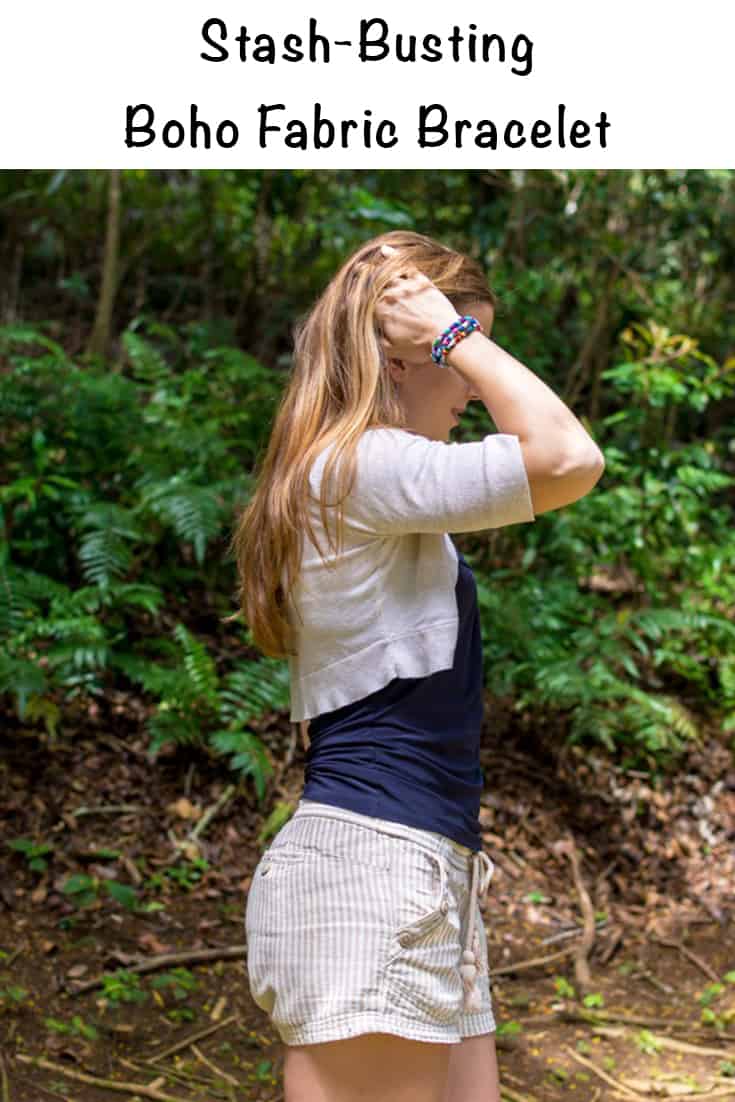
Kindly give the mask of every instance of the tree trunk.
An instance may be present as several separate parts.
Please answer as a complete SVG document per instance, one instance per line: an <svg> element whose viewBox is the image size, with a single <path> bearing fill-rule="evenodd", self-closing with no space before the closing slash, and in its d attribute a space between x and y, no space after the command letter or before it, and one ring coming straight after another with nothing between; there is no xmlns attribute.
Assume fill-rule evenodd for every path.
<svg viewBox="0 0 735 1102"><path fill-rule="evenodd" d="M95 321L86 352L87 357L106 357L109 349L112 314L117 285L120 235L121 197L121 188L120 184L121 170L110 170L109 177L107 220L100 293L98 300Z"/></svg>

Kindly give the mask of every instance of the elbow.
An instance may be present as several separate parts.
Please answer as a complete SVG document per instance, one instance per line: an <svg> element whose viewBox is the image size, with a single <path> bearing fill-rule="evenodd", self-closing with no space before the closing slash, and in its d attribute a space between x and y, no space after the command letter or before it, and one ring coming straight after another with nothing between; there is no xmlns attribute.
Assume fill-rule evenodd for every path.
<svg viewBox="0 0 735 1102"><path fill-rule="evenodd" d="M597 480L603 473L605 466L604 456L601 450L590 437L584 442L564 449L557 457L553 474L562 477L572 474L578 475L586 471Z"/></svg>
<svg viewBox="0 0 735 1102"><path fill-rule="evenodd" d="M605 462L603 452L592 442L589 447L568 456L558 472L558 476L564 483L568 493L570 502L581 498L591 491L600 479L605 469Z"/></svg>
<svg viewBox="0 0 735 1102"><path fill-rule="evenodd" d="M596 482L601 476L605 468L605 462L604 455L600 448L591 440L589 447L583 452L581 457L578 462L593 474Z"/></svg>

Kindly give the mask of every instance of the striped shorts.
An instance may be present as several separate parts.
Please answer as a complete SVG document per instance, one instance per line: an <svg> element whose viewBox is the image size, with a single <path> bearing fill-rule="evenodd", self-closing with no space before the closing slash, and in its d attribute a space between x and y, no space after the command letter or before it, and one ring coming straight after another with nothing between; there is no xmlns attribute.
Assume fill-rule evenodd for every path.
<svg viewBox="0 0 735 1102"><path fill-rule="evenodd" d="M492 861L480 853L487 869L483 888L472 893L473 850L439 834L302 798L290 820L280 829L256 867L247 896L245 915L248 983L253 1000L268 1015L285 1045L309 1044L346 1038L369 1032L384 1032L421 1041L450 1043L496 1030L489 985L487 941L479 900L492 874ZM464 950L471 944L476 964L471 1010L465 1000L469 981L460 974ZM472 938L468 936L468 923L474 909Z"/></svg>

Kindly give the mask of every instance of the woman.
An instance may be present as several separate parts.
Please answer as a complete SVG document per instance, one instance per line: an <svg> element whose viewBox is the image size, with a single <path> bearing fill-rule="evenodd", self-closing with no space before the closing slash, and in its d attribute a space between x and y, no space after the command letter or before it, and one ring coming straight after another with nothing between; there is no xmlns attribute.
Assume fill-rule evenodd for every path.
<svg viewBox="0 0 735 1102"><path fill-rule="evenodd" d="M478 817L483 780L478 758L482 711L482 654L474 577L449 535L533 521L539 514L577 500L593 487L605 467L602 454L575 416L540 379L490 339L495 301L479 263L425 236L396 230L366 242L344 263L295 332L294 369L278 411L252 499L235 532L242 611L262 652L289 658L292 721L311 726L303 794L295 812L260 859L248 893L245 918L250 994L273 1021L285 1045L285 1102L500 1102L486 938L480 904L494 866L482 847ZM499 431L478 441L448 444L448 434L471 399L482 399Z"/></svg>

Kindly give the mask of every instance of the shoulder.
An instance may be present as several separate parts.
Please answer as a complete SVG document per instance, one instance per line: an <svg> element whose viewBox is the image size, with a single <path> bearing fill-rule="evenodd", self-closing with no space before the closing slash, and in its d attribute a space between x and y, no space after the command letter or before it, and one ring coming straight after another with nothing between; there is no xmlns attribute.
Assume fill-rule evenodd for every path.
<svg viewBox="0 0 735 1102"><path fill-rule="evenodd" d="M357 441L356 452L358 457L368 456L372 457L384 454L393 454L417 442L429 443L426 438L399 427L389 426L375 426L365 429ZM321 471L329 456L335 448L337 443L337 439L332 439L319 450L313 462L312 469Z"/></svg>

